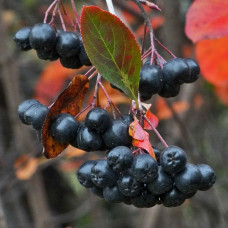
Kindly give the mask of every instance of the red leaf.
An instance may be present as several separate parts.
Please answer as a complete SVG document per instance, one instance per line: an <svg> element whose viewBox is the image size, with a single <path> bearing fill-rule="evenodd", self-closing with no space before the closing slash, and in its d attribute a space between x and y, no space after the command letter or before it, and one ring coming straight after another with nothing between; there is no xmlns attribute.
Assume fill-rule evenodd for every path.
<svg viewBox="0 0 228 228"><path fill-rule="evenodd" d="M151 113L149 109L148 109L146 113L146 116L154 127L155 129L158 125L159 119L152 113ZM146 120L144 120L144 129L151 130L153 130L151 126L150 126Z"/></svg>
<svg viewBox="0 0 228 228"><path fill-rule="evenodd" d="M139 123L137 119L135 119L135 121L130 124L129 129L129 135L133 137L133 139L142 140L144 140L148 134L149 133L145 132Z"/></svg>
<svg viewBox="0 0 228 228"><path fill-rule="evenodd" d="M74 78L67 88L60 94L55 102L51 107L49 112L45 120L42 131L42 141L44 149L44 154L46 158L53 158L57 156L69 145L68 143L62 144L55 141L49 133L49 129L52 118L56 116L57 114L62 113L68 113L74 116L79 112L83 103L84 98L89 86L88 80L86 76L82 75L78 75L74 77Z"/></svg>
<svg viewBox="0 0 228 228"><path fill-rule="evenodd" d="M203 40L198 42L196 46L196 56L200 66L202 75L203 75L206 80L214 85L219 86L221 86L225 84L223 83L228 83L228 66L227 62L228 56L228 36L219 39Z"/></svg>
<svg viewBox="0 0 228 228"><path fill-rule="evenodd" d="M210 39L219 38L228 35L228 0L196 0L191 6L188 11L186 18L186 28L185 26L186 35L194 42L204 39Z"/></svg>
<svg viewBox="0 0 228 228"><path fill-rule="evenodd" d="M133 145L140 148L144 149L156 160L155 154L152 147L150 142L149 139L149 135L148 133L144 131L145 132L145 136L146 136L144 140L140 140L134 139L132 141L132 145Z"/></svg>

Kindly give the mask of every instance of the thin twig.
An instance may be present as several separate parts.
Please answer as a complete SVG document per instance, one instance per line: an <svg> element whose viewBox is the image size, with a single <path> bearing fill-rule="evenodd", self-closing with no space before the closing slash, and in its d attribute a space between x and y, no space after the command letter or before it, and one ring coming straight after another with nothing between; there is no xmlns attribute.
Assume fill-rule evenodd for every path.
<svg viewBox="0 0 228 228"><path fill-rule="evenodd" d="M174 58L176 58L176 56L167 48L156 38L154 38L154 39L159 46L160 46L169 54Z"/></svg>
<svg viewBox="0 0 228 228"><path fill-rule="evenodd" d="M59 0L55 0L48 8L46 12L45 13L44 21L42 22L46 23L47 22L47 18L49 13L53 7Z"/></svg>
<svg viewBox="0 0 228 228"><path fill-rule="evenodd" d="M73 10L76 23L80 31L80 21L77 11L74 1L75 0L71 0L71 2Z"/></svg>
<svg viewBox="0 0 228 228"><path fill-rule="evenodd" d="M66 27L64 21L60 10L58 10L59 15L61 22L63 30L66 31Z"/></svg>

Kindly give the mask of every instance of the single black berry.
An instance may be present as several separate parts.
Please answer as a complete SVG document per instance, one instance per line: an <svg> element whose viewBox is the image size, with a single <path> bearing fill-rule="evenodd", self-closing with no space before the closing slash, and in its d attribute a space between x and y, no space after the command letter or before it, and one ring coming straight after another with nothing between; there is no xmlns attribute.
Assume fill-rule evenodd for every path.
<svg viewBox="0 0 228 228"><path fill-rule="evenodd" d="M158 165L160 165L160 159L161 151L157 148L153 146L152 145L153 149L153 150L155 154L155 155Z"/></svg>
<svg viewBox="0 0 228 228"><path fill-rule="evenodd" d="M52 27L48 24L44 23L41 23L34 25L33 28L32 27L29 37L30 43L33 49L40 50L46 50L44 51L52 50L54 47L55 49L56 39L56 34Z"/></svg>
<svg viewBox="0 0 228 228"><path fill-rule="evenodd" d="M116 119L118 120L113 120L111 124L107 130L103 133L102 137L104 142L107 147L111 149L118 146L129 146L131 143L132 138L131 137L128 132L129 124L128 124L124 121L120 119Z"/></svg>
<svg viewBox="0 0 228 228"><path fill-rule="evenodd" d="M189 194L193 193L200 187L202 180L202 176L200 170L195 165L191 164L187 164L185 168L180 172L176 174L174 178L176 187L177 187L179 191L180 191L184 194Z"/></svg>
<svg viewBox="0 0 228 228"><path fill-rule="evenodd" d="M161 69L157 66L151 65L144 65L141 70L140 74L139 89L140 94L143 99L151 97L152 95L157 93L162 89L163 83L163 78Z"/></svg>
<svg viewBox="0 0 228 228"><path fill-rule="evenodd" d="M158 175L156 179L149 183L147 183L147 189L152 193L156 195L160 195L164 194L164 193L169 191L173 188L174 180L172 176L165 172L163 170L160 165L158 168Z"/></svg>
<svg viewBox="0 0 228 228"><path fill-rule="evenodd" d="M85 120L85 124L90 130L94 130L100 133L104 131L105 130L110 126L111 122L111 120L107 111L99 107L98 107L89 111L87 115L86 116Z"/></svg>
<svg viewBox="0 0 228 228"><path fill-rule="evenodd" d="M123 200L127 197L123 195L119 190L117 185L112 185L114 186L106 187L103 189L103 196L106 201L114 203L119 203L123 201Z"/></svg>
<svg viewBox="0 0 228 228"><path fill-rule="evenodd" d="M123 114L122 121L124 122L128 125L130 125L134 120L133 116L130 114L125 114L124 116Z"/></svg>
<svg viewBox="0 0 228 228"><path fill-rule="evenodd" d="M28 108L24 114L24 119L27 124L32 125L34 129L39 130L42 128L44 121L49 110L47 107L39 103L32 105L29 109Z"/></svg>
<svg viewBox="0 0 228 228"><path fill-rule="evenodd" d="M80 48L79 57L80 61L82 64L83 65L88 66L92 66L92 62L91 64L89 57L88 59L88 56L86 52L83 44L81 40L80 42Z"/></svg>
<svg viewBox="0 0 228 228"><path fill-rule="evenodd" d="M200 68L197 62L194 60L190 58L188 58L184 59L184 60L187 65L189 69L189 73L183 78L183 81L186 83L191 83L195 81L199 78Z"/></svg>
<svg viewBox="0 0 228 228"><path fill-rule="evenodd" d="M79 125L79 124L72 115L71 115L67 113L61 113L54 117L54 118L51 123L50 132L51 136L57 141L61 143L67 143L71 142L74 138L77 132Z"/></svg>
<svg viewBox="0 0 228 228"><path fill-rule="evenodd" d="M174 174L179 172L184 169L187 161L187 157L185 153L181 148L174 146L170 146L162 151L160 158L160 163L163 170L171 174Z"/></svg>
<svg viewBox="0 0 228 228"><path fill-rule="evenodd" d="M94 186L94 184L91 179L91 169L96 163L96 161L91 160L84 162L78 169L76 174L77 176L77 178L80 184L87 188L95 187Z"/></svg>
<svg viewBox="0 0 228 228"><path fill-rule="evenodd" d="M67 58L78 55L80 51L80 40L79 36L75 33L68 31L64 31L66 32L60 32L57 38L56 45L56 49L59 55L64 58Z"/></svg>
<svg viewBox="0 0 228 228"><path fill-rule="evenodd" d="M131 167L132 162L133 160L133 156L131 151L128 147L124 146L119 146L114 148L108 153L107 157L107 161L110 167L116 172L121 172Z"/></svg>
<svg viewBox="0 0 228 228"><path fill-rule="evenodd" d="M180 85L178 84L174 85L168 84L165 80L162 88L159 92L158 94L162 97L168 98L177 96L178 95L180 90Z"/></svg>
<svg viewBox="0 0 228 228"><path fill-rule="evenodd" d="M91 179L93 183L97 186L102 188L111 186L115 184L116 184L117 178L116 174L114 172L108 165L107 160L103 159L104 160L98 160L94 166L92 167L91 172Z"/></svg>
<svg viewBox="0 0 228 228"><path fill-rule="evenodd" d="M213 183L214 184L216 180L216 175L214 171L209 165L205 164L200 164L198 165L197 166L197 167L201 173L202 177L202 180L200 185L198 189L199 190L203 191L207 190L212 187Z"/></svg>
<svg viewBox="0 0 228 228"><path fill-rule="evenodd" d="M31 27L24 27L22 28L16 32L15 37L14 35L14 40L16 43L17 47L24 51L30 50L32 48L30 44L29 38L30 30L31 32Z"/></svg>
<svg viewBox="0 0 228 228"><path fill-rule="evenodd" d="M78 55L73 55L75 56L67 57L60 57L60 61L63 67L71 69L78 69L82 67L82 63L81 63Z"/></svg>
<svg viewBox="0 0 228 228"><path fill-rule="evenodd" d="M132 166L132 174L137 181L147 183L147 182L151 182L155 179L157 178L158 172L158 166L156 161L148 154L140 154L134 158Z"/></svg>
<svg viewBox="0 0 228 228"><path fill-rule="evenodd" d="M71 141L71 143L73 146L77 146L77 148L87 151L87 152L92 151L96 151L101 150L104 148L102 140L100 135L97 133L88 129L86 126L81 126L79 128L75 138ZM74 142L76 139L76 144L74 144Z"/></svg>
<svg viewBox="0 0 228 228"><path fill-rule="evenodd" d="M54 61L58 59L59 57L59 56L55 49L49 50L48 51L44 50L40 49L42 50L36 50L38 58L42 59L43 60L47 60Z"/></svg>
<svg viewBox="0 0 228 228"><path fill-rule="evenodd" d="M184 203L185 199L185 197L183 193L179 191L175 186L171 191L168 192L161 196L161 200L164 206L169 207L174 207L179 206Z"/></svg>
<svg viewBox="0 0 228 228"><path fill-rule="evenodd" d="M142 190L143 188L143 184L139 182L134 178L129 170L123 172L117 182L119 189L123 195L130 197L138 195Z"/></svg>
<svg viewBox="0 0 228 228"><path fill-rule="evenodd" d="M152 207L156 205L158 201L158 197L154 195L153 194L146 191L143 191L142 193L136 196L132 197L131 201L134 206L140 208L148 208Z"/></svg>
<svg viewBox="0 0 228 228"><path fill-rule="evenodd" d="M20 119L24 124L28 124L25 119L24 116L25 112L32 106L35 104L39 104L41 103L37 100L33 99L28 99L30 100L26 100L21 103L18 107L18 114Z"/></svg>

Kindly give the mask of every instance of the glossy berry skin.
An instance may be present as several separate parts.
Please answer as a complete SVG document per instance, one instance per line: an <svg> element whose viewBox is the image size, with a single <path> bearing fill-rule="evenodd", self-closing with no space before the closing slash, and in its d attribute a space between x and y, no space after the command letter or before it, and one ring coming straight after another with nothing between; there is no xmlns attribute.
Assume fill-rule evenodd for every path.
<svg viewBox="0 0 228 228"><path fill-rule="evenodd" d="M80 40L79 36L75 33L68 31L64 31L66 32L60 32L57 38L56 45L56 49L59 55L64 58L68 58L79 54L80 50Z"/></svg>
<svg viewBox="0 0 228 228"><path fill-rule="evenodd" d="M163 170L170 174L174 174L179 172L184 169L187 161L187 157L185 153L181 148L175 146L171 146L162 151L160 158L160 163Z"/></svg>
<svg viewBox="0 0 228 228"><path fill-rule="evenodd" d="M34 25L33 28L32 27L29 37L30 43L32 48L36 50L43 50L47 51L51 50L55 47L56 41L56 34L52 27L48 24L44 23L41 23Z"/></svg>
<svg viewBox="0 0 228 228"><path fill-rule="evenodd" d="M179 206L184 203L185 199L185 198L184 194L179 191L175 186L171 191L168 192L161 196L161 200L164 206L169 207L174 207Z"/></svg>
<svg viewBox="0 0 228 228"><path fill-rule="evenodd" d="M111 120L107 111L99 107L90 110L86 116L85 121L85 125L91 130L93 130L97 132L101 133L107 129L111 124Z"/></svg>
<svg viewBox="0 0 228 228"><path fill-rule="evenodd" d="M168 62L163 65L163 69L162 70L164 81L170 86L184 83L185 76L186 77L189 73L189 69L187 65L184 60L184 59L179 58L175 58L168 61Z"/></svg>
<svg viewBox="0 0 228 228"><path fill-rule="evenodd" d="M123 114L122 121L128 125L130 125L134 120L133 116L130 114L125 114L124 116Z"/></svg>
<svg viewBox="0 0 228 228"><path fill-rule="evenodd" d="M84 150L88 152L91 151L95 151L102 150L103 148L103 143L101 138L99 134L93 131L89 130L86 126L83 126L79 128L76 136L76 141L77 148ZM73 144L71 140L71 143L74 147L74 142ZM75 140L74 138L73 142Z"/></svg>
<svg viewBox="0 0 228 228"><path fill-rule="evenodd" d="M143 191L142 193L136 196L132 197L131 201L134 206L138 208L148 208L152 207L156 205L158 201L158 197L146 191Z"/></svg>
<svg viewBox="0 0 228 228"><path fill-rule="evenodd" d="M91 172L91 179L93 183L97 186L102 188L111 186L115 184L116 184L117 178L116 174L114 172L108 165L107 160L103 159L104 160L98 160L94 166L92 167Z"/></svg>
<svg viewBox="0 0 228 228"><path fill-rule="evenodd" d="M157 148L153 146L151 147L153 147L153 151L154 151L157 162L158 165L160 165L160 157L161 151Z"/></svg>
<svg viewBox="0 0 228 228"><path fill-rule="evenodd" d="M102 137L104 142L107 147L111 149L118 146L129 146L131 143L132 138L130 136L128 132L129 125L124 121L119 119L115 120L114 119L108 129L103 133Z"/></svg>
<svg viewBox="0 0 228 228"><path fill-rule="evenodd" d="M105 200L109 202L115 203L119 203L123 201L123 200L127 197L123 195L119 190L117 185L112 185L114 186L106 187L103 189L103 195Z"/></svg>
<svg viewBox="0 0 228 228"><path fill-rule="evenodd" d="M83 45L82 41L80 41L80 48L79 57L80 61L82 64L83 65L88 66L92 66L92 63L91 63L89 58L87 54Z"/></svg>
<svg viewBox="0 0 228 228"><path fill-rule="evenodd" d="M124 146L119 146L114 148L110 151L109 152L107 156L107 161L109 166L116 172L121 172L131 167L132 162L133 160L133 156L131 151L128 147Z"/></svg>
<svg viewBox="0 0 228 228"><path fill-rule="evenodd" d="M184 58L184 61L188 67L189 68L189 72L183 79L184 82L187 83L191 83L195 81L199 78L200 70L200 68L197 62L194 60L190 58L186 58L185 60Z"/></svg>
<svg viewBox="0 0 228 228"><path fill-rule="evenodd" d="M120 177L117 182L119 189L123 195L130 197L138 195L142 190L143 188L143 184L135 180L135 179L132 175L130 171L126 170L128 171L124 171Z"/></svg>
<svg viewBox="0 0 228 228"><path fill-rule="evenodd" d="M61 143L70 143L74 138L77 132L79 125L79 124L72 115L66 113L63 113L59 114L52 120L50 129L50 133L51 135L54 139L55 140Z"/></svg>
<svg viewBox="0 0 228 228"><path fill-rule="evenodd" d="M40 104L36 104L32 105L29 109L28 108L24 115L24 119L27 124L32 125L34 129L39 130L41 130L45 119L47 114L49 110L47 107L39 103Z"/></svg>
<svg viewBox="0 0 228 228"><path fill-rule="evenodd" d="M202 181L202 176L200 170L195 165L191 164L187 164L184 170L175 175L174 180L175 180L175 184L179 191L183 192L182 193L187 195L188 194L194 193L200 186Z"/></svg>
<svg viewBox="0 0 228 228"><path fill-rule="evenodd" d="M20 119L24 124L28 124L25 119L24 116L25 112L32 106L36 104L40 104L41 103L37 100L33 99L29 99L24 101L18 106L18 114Z"/></svg>
<svg viewBox="0 0 228 228"><path fill-rule="evenodd" d="M162 97L167 98L174 97L178 95L180 90L180 86L179 84L173 85L169 84L165 81L164 80L163 88L159 92L158 94Z"/></svg>
<svg viewBox="0 0 228 228"><path fill-rule="evenodd" d="M147 189L152 193L156 195L161 195L165 193L166 192L170 191L173 187L174 181L172 176L162 170L161 166L159 166L158 169L158 175L156 179L151 182L147 184Z"/></svg>
<svg viewBox="0 0 228 228"><path fill-rule="evenodd" d="M63 67L71 69L78 69L82 67L82 63L81 63L78 55L74 55L76 56L66 57L60 57L60 61Z"/></svg>
<svg viewBox="0 0 228 228"><path fill-rule="evenodd" d="M53 50L44 51L46 50L36 50L38 58L42 60L47 60L54 61L58 59L59 57L59 56L55 49L51 49Z"/></svg>
<svg viewBox="0 0 228 228"><path fill-rule="evenodd" d="M103 188L102 188L95 186L91 188L91 192L101 198L105 198L103 196Z"/></svg>
<svg viewBox="0 0 228 228"><path fill-rule="evenodd" d="M144 65L141 70L140 75L139 87L139 91L141 96L141 98L148 98L152 96L154 94L158 93L161 89L163 85L163 78L162 73L159 67L158 66L150 65Z"/></svg>
<svg viewBox="0 0 228 228"><path fill-rule="evenodd" d="M17 47L21 49L23 51L27 51L32 49L31 44L30 46L29 36L31 29L31 27L24 27L22 28L16 32L15 37L14 35L14 40L16 43Z"/></svg>
<svg viewBox="0 0 228 228"><path fill-rule="evenodd" d="M205 164L201 164L197 165L197 167L199 170L202 176L202 180L200 185L198 189L198 190L205 191L211 188L214 183L215 183L216 179L216 175L214 171L209 165Z"/></svg>
<svg viewBox="0 0 228 228"><path fill-rule="evenodd" d="M95 187L94 186L94 184L91 179L91 169L96 163L96 161L90 160L85 162L78 168L76 175L78 180L81 185L87 188Z"/></svg>
<svg viewBox="0 0 228 228"><path fill-rule="evenodd" d="M134 158L132 166L132 174L137 181L145 183L150 182L157 178L158 172L158 166L156 161L148 154L140 154Z"/></svg>

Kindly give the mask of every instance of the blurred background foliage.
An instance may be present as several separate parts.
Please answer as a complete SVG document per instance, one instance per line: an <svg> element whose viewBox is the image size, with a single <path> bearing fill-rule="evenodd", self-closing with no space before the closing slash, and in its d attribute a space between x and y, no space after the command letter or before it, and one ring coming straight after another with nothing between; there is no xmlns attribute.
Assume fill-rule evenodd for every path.
<svg viewBox="0 0 228 228"><path fill-rule="evenodd" d="M226 88L215 88L202 77L194 84L182 86L181 93L175 98L165 100L155 95L151 100L153 112L160 118L158 129L169 145L176 145L181 147L186 151L189 161L196 164L201 163L207 163L214 168L217 174L217 181L213 188L206 192L199 192L191 199L186 201L182 206L175 208L166 208L159 205L149 209L138 209L132 206L120 204L110 204L95 196L88 190L80 186L75 175L77 169L84 160L104 157L105 153L88 153L69 147L61 155L54 159L48 160L42 156L42 146L35 132L27 126L21 124L17 116L17 106L21 101L34 97L46 105L50 105L62 89L67 85L74 75L86 72L86 68L75 70L64 69L58 61L50 62L39 60L34 51L22 52L16 49L13 39L15 32L23 26L30 26L43 21L44 13L52 1L46 0L42 1L28 0L17 1L9 0L0 2L0 131L0 228L21 228L41 228L46 227L60 228L65 227L82 228L99 227L144 228L165 227L174 228L178 227L195 228L204 227L213 228L218 227L225 228L228 224L228 155L227 151L228 145L228 111L226 104L228 92ZM190 57L195 58L195 46L185 35L184 29L186 12L191 4L191 0L158 0L152 1L162 7L162 12L155 12L145 8L150 17L157 38L178 57ZM119 17L130 26L141 44L144 29L143 18L134 4L129 1L123 1L113 0ZM108 83L104 83L113 100L125 114L129 108L129 100L120 93L110 88ZM98 1L89 0L85 1L75 1L79 13L83 4L98 6L106 10L105 0ZM151 133L151 143L162 150L162 146L155 136ZM91 100L94 81L92 79L85 103ZM220 56L213 56L220 61L227 61L228 55ZM70 1L63 1L68 11L72 14ZM159 52L166 59L170 58L164 50L158 47ZM101 103L106 101L101 94ZM146 44L148 47L149 41L147 36Z"/></svg>

